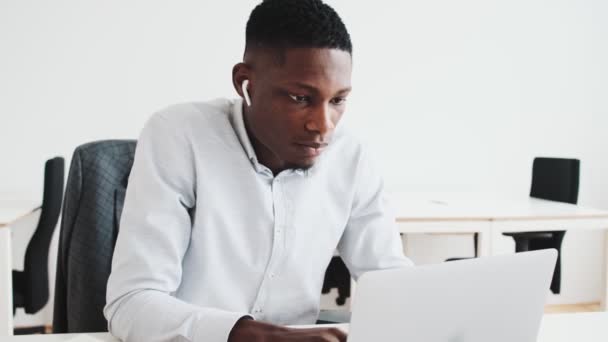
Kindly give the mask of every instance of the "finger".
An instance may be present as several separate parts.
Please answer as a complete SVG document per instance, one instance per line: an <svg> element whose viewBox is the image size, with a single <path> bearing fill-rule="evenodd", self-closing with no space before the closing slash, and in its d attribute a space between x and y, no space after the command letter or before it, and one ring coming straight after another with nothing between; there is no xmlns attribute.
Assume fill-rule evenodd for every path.
<svg viewBox="0 0 608 342"><path fill-rule="evenodd" d="M342 331L340 329L334 328L326 328L321 332L320 337L321 337L320 341L327 342L345 342L346 340L346 334Z"/></svg>
<svg viewBox="0 0 608 342"><path fill-rule="evenodd" d="M338 328L334 327L329 329L332 334L337 338L339 342L346 342L347 338L347 334L342 330Z"/></svg>
<svg viewBox="0 0 608 342"><path fill-rule="evenodd" d="M347 336L345 332L340 329L336 328L309 328L305 329L291 329L287 332L279 332L277 337L282 336L281 340L290 341L323 342L346 342Z"/></svg>

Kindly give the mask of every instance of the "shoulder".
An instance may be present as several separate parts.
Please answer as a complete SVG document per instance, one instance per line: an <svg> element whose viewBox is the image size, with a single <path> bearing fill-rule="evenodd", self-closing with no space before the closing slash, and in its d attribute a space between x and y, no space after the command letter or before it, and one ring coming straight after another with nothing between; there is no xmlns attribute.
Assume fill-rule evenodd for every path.
<svg viewBox="0 0 608 342"><path fill-rule="evenodd" d="M210 124L227 122L229 114L233 105L233 101L226 99L216 99L205 102L190 102L174 104L166 107L153 114L148 121L148 124L157 124L161 126L166 125L175 128L179 127L184 129L189 127L198 126L202 124L206 126Z"/></svg>
<svg viewBox="0 0 608 342"><path fill-rule="evenodd" d="M217 99L212 101L202 102L191 102L174 104L166 107L154 113L148 120L143 129L141 137L152 136L156 139L171 138L175 138L179 140L194 141L199 141L216 140L232 132L232 127L230 119L235 101L228 99Z"/></svg>

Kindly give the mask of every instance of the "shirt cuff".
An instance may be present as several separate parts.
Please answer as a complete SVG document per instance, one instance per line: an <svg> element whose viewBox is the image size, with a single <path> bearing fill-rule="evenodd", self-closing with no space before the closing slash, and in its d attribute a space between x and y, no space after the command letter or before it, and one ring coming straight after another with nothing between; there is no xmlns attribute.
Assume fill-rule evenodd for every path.
<svg viewBox="0 0 608 342"><path fill-rule="evenodd" d="M211 309L203 315L200 315L193 336L193 342L224 342L228 341L229 336L235 324L242 318L249 318L253 319L253 317L247 314Z"/></svg>

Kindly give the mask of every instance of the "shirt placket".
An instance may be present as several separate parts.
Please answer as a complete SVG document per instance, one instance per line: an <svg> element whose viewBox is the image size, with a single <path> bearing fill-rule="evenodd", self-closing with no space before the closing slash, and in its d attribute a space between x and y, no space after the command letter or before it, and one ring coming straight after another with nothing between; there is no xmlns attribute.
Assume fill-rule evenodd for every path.
<svg viewBox="0 0 608 342"><path fill-rule="evenodd" d="M253 314L257 320L266 318L265 308L268 298L269 292L273 283L278 275L278 268L281 258L284 253L285 241L285 230L286 208L284 194L284 178L279 175L273 179L270 185L271 189L274 218L273 227L273 242L269 261L265 271L261 286L253 306Z"/></svg>

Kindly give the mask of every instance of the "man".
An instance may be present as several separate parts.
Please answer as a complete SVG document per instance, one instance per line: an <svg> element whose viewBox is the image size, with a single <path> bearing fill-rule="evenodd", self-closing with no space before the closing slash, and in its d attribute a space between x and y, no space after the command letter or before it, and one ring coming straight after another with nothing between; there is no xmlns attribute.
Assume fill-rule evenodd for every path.
<svg viewBox="0 0 608 342"><path fill-rule="evenodd" d="M314 323L318 315L320 294L325 270L336 247L355 278L369 270L403 267L411 264L404 256L394 221L384 204L381 179L368 162L368 157L357 141L338 125L351 89L352 46L348 32L336 12L319 0L266 0L253 10L247 24L244 60L233 68L233 84L242 99L175 105L153 115L141 133L129 182L107 293L107 304L104 310L112 334L125 341L346 341L345 334L335 329L288 329L285 325Z"/></svg>

